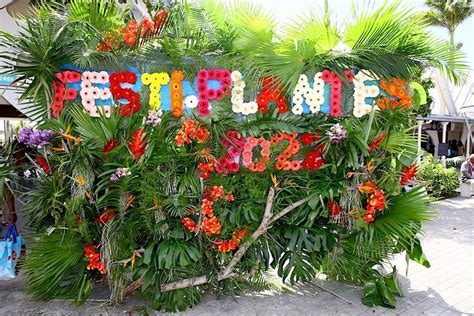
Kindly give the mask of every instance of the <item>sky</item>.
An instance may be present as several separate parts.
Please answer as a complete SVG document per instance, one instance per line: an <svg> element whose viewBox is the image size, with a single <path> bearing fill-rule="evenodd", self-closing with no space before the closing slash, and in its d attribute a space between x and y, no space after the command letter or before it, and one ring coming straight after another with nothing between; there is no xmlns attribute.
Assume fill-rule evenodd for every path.
<svg viewBox="0 0 474 316"><path fill-rule="evenodd" d="M309 9L316 11L319 10L323 13L324 0L253 0L274 13L279 22L288 22L302 14ZM455 39L456 43L463 43L462 50L466 53L471 68L474 68L474 37L472 33L474 32L474 16L472 16L458 27L455 33ZM360 0L329 0L331 20L340 26L350 17L353 2L361 6L370 1ZM423 11L425 8L423 0L406 0L401 3L413 6L415 10ZM438 27L432 27L432 31L438 36L449 40L448 32L444 28ZM385 1L381 0L374 0L370 3L376 7L383 5Z"/></svg>

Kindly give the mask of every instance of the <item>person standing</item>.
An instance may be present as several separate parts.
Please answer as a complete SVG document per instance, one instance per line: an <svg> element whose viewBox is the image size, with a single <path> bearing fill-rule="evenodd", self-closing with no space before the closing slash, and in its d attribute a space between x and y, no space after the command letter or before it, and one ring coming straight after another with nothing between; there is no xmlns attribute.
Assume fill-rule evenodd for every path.
<svg viewBox="0 0 474 316"><path fill-rule="evenodd" d="M464 156L465 154L464 146L461 140L459 141L458 142L458 156Z"/></svg>
<svg viewBox="0 0 474 316"><path fill-rule="evenodd" d="M450 141L449 150L450 148L449 156L447 157L452 158L458 156L458 147L457 140L454 140Z"/></svg>
<svg viewBox="0 0 474 316"><path fill-rule="evenodd" d="M462 163L460 171L461 173L461 181L467 183L474 184L474 154L471 154L469 158L467 160Z"/></svg>

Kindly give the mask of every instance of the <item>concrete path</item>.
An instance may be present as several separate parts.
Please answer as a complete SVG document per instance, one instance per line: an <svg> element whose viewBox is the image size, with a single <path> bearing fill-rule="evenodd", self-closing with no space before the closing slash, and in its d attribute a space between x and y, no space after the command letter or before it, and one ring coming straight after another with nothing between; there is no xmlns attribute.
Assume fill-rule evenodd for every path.
<svg viewBox="0 0 474 316"><path fill-rule="evenodd" d="M474 314L474 199L455 198L432 204L440 211L438 218L425 226L426 235L422 241L423 248L431 264L431 268L427 269L411 261L407 276L405 276L406 263L403 257L393 258L398 269L405 297L398 299L398 307L395 311L383 308L368 308L360 303L361 292L360 288L334 282L318 281L313 285L298 286L293 288L291 293L265 293L241 296L235 299L227 297L217 300L212 296L206 296L200 304L193 309L181 314L186 315L364 315L461 315ZM10 282L0 281L0 315L107 315L128 314L145 305L134 298L118 308L112 308L99 300L89 302L82 306L73 306L70 302L58 301L43 303L35 302L24 293L24 283L21 276Z"/></svg>

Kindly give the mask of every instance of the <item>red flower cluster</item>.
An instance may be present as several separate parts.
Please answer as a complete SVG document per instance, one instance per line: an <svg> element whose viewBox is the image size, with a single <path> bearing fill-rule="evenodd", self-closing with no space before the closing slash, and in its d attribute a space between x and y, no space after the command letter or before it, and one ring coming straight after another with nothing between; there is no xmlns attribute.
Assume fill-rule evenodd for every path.
<svg viewBox="0 0 474 316"><path fill-rule="evenodd" d="M193 233L196 233L198 230L198 226L196 222L190 218L182 218L180 222L187 230Z"/></svg>
<svg viewBox="0 0 474 316"><path fill-rule="evenodd" d="M298 134L294 133L292 135L286 134L277 134L276 136L272 137L271 141L272 145L276 145L285 139L289 141L288 147L280 154L277 157L276 170L284 170L288 171L289 170L296 171L300 170L302 166L299 160L295 160L289 161L289 158L293 156L299 152L301 148L300 142L296 139Z"/></svg>
<svg viewBox="0 0 474 316"><path fill-rule="evenodd" d="M140 109L140 95L129 88L122 88L121 83L135 84L137 80L137 76L136 73L132 72L121 71L121 72L112 73L109 78L110 84L110 90L113 96L117 101L125 98L128 102L127 104L123 104L120 110L120 114L123 116L129 116L136 112Z"/></svg>
<svg viewBox="0 0 474 316"><path fill-rule="evenodd" d="M369 153L376 149L380 143L384 140L387 135L387 133L386 132L382 132L380 135L375 138L373 142L369 145L368 150Z"/></svg>
<svg viewBox="0 0 474 316"><path fill-rule="evenodd" d="M301 142L305 145L310 145L315 141L319 140L320 139L317 135L316 133L302 133L301 136Z"/></svg>
<svg viewBox="0 0 474 316"><path fill-rule="evenodd" d="M378 190L376 184L371 181L367 181L367 182L359 186L358 190L362 193L367 194L371 194L367 202L366 212L363 216L365 222L369 223L374 221L375 217L376 211L381 211L385 208L386 202L383 190Z"/></svg>
<svg viewBox="0 0 474 316"><path fill-rule="evenodd" d="M232 82L230 76L230 71L226 70L214 69L210 69L208 70L200 70L197 75L197 85L198 97L199 101L197 106L199 115L203 116L207 116L210 112L209 107L209 100L215 99L220 101L225 95L230 93L230 87ZM216 80L220 81L221 87L218 89L212 89L207 87L207 85L209 80Z"/></svg>
<svg viewBox="0 0 474 316"><path fill-rule="evenodd" d="M106 272L104 263L100 261L100 252L97 251L97 246L95 245L87 245L85 248L85 256L89 261L89 262L86 268L89 270L94 270L94 269L98 270L101 274L105 274Z"/></svg>
<svg viewBox="0 0 474 316"><path fill-rule="evenodd" d="M302 168L306 170L317 170L324 164L324 160L322 154L324 149L324 145L320 143L314 150L307 153L304 158L302 164ZM301 142L306 146L310 145L314 142L320 140L320 137L315 133L302 133L301 136Z"/></svg>
<svg viewBox="0 0 474 316"><path fill-rule="evenodd" d="M324 160L322 156L322 145L320 145L313 151L308 152L305 156L303 160L302 165L303 169L308 170L318 170L324 164Z"/></svg>
<svg viewBox="0 0 474 316"><path fill-rule="evenodd" d="M205 233L209 236L216 235L220 233L222 227L220 222L216 216L211 216L213 217L204 217L202 223L201 229L203 233Z"/></svg>
<svg viewBox="0 0 474 316"><path fill-rule="evenodd" d="M143 128L139 128L131 135L131 139L127 142L129 150L132 154L135 160L138 160L145 153L146 145L147 147L147 142L145 138L144 130Z"/></svg>
<svg viewBox="0 0 474 316"><path fill-rule="evenodd" d="M235 250L245 236L247 232L243 229L237 229L234 233L232 238L229 240L224 240L216 239L212 247L220 252L229 252Z"/></svg>
<svg viewBox="0 0 474 316"><path fill-rule="evenodd" d="M98 44L97 51L111 51L115 49L123 47L123 44L130 47L135 45L137 42L137 38L144 38L148 34L153 35L158 34L165 24L167 20L168 12L163 10L160 10L155 17L155 22L148 18L146 18L140 26L137 21L133 20L128 22L127 26L121 28L117 31L112 33L106 33L105 36L104 41Z"/></svg>
<svg viewBox="0 0 474 316"><path fill-rule="evenodd" d="M114 139L109 139L104 146L104 148L102 152L106 154L107 153L108 153L118 146L120 142L118 140Z"/></svg>
<svg viewBox="0 0 474 316"><path fill-rule="evenodd" d="M204 179L208 179L210 177L210 173L214 171L214 162L212 161L210 162L205 162L199 163L198 168L201 171L200 176L200 177Z"/></svg>
<svg viewBox="0 0 474 316"><path fill-rule="evenodd" d="M244 151L245 138L240 134L236 131L226 131L226 137L220 139L222 145L227 148L227 152L224 156L217 160L216 167L216 172L223 174L235 173L239 171L240 167L238 163L234 160Z"/></svg>
<svg viewBox="0 0 474 316"><path fill-rule="evenodd" d="M213 211L214 211L212 206L214 202L205 198L202 200L201 207L201 212L205 215L210 217L214 216Z"/></svg>
<svg viewBox="0 0 474 316"><path fill-rule="evenodd" d="M81 76L80 73L73 71L64 71L56 74L55 76L58 81L53 82L53 94L52 113L54 117L58 117L61 113L64 105L64 100L74 100L77 95L77 90L70 88L66 89L65 84L77 82L81 80Z"/></svg>
<svg viewBox="0 0 474 316"><path fill-rule="evenodd" d="M200 209L203 216L201 228L201 231L209 236L219 234L221 231L222 226L218 218L214 214L214 210L213 206L216 201L224 199L228 201L232 201L235 199L231 193L226 194L223 186L213 186L211 187L205 187L203 194L203 198ZM183 218L181 221L182 225L189 231L194 233L198 231L198 226L196 222L190 218Z"/></svg>
<svg viewBox="0 0 474 316"><path fill-rule="evenodd" d="M401 175L400 183L401 185L405 185L412 179L416 176L417 172L417 165L415 164L412 165L404 168L402 172L402 177Z"/></svg>
<svg viewBox="0 0 474 316"><path fill-rule="evenodd" d="M206 143L210 137L210 134L206 127L200 126L198 122L189 119L184 121L182 127L178 132L176 136L176 143L178 147L182 147L185 144L191 144L192 140L196 140L202 144Z"/></svg>
<svg viewBox="0 0 474 316"><path fill-rule="evenodd" d="M332 200L329 200L328 203L329 210L330 212L330 216L332 217L336 216L342 211L342 207L339 204Z"/></svg>
<svg viewBox="0 0 474 316"><path fill-rule="evenodd" d="M257 102L259 110L264 113L268 111L269 107L268 106L269 104L274 103L278 109L278 113L285 113L288 109L288 105L284 96L284 90L282 86L271 76L267 76L262 79L262 89L259 94L257 98Z"/></svg>

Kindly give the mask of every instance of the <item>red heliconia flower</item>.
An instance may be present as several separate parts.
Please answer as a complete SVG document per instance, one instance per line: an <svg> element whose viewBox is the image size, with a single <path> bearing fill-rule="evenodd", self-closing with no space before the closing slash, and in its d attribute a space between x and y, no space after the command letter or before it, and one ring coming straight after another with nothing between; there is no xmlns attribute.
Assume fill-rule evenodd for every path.
<svg viewBox="0 0 474 316"><path fill-rule="evenodd" d="M103 225L105 225L110 219L116 215L117 215L117 212L115 211L110 211L106 209L105 211L100 214L99 215L99 216L95 218L95 221Z"/></svg>
<svg viewBox="0 0 474 316"><path fill-rule="evenodd" d="M336 216L340 213L342 209L340 205L332 200L329 200L328 203L330 214L331 217Z"/></svg>
<svg viewBox="0 0 474 316"><path fill-rule="evenodd" d="M108 140L104 146L103 153L108 153L118 146L120 142L119 141L115 139L110 139L112 140Z"/></svg>
<svg viewBox="0 0 474 316"><path fill-rule="evenodd" d="M50 170L49 164L48 163L44 156L40 155L39 154L36 158L36 160L38 164L41 168L46 174L49 174Z"/></svg>
<svg viewBox="0 0 474 316"><path fill-rule="evenodd" d="M133 157L137 160L144 154L147 144L147 142L145 138L144 130L143 128L139 128L132 134L131 139L127 144L128 144L129 151L132 153Z"/></svg>
<svg viewBox="0 0 474 316"><path fill-rule="evenodd" d="M386 132L382 132L369 146L368 149L369 153L376 149L380 143L384 140L387 135L387 133Z"/></svg>
<svg viewBox="0 0 474 316"><path fill-rule="evenodd" d="M417 172L417 165L415 164L412 165L403 169L401 178L400 180L400 184L402 185L406 185L410 180L416 176Z"/></svg>

